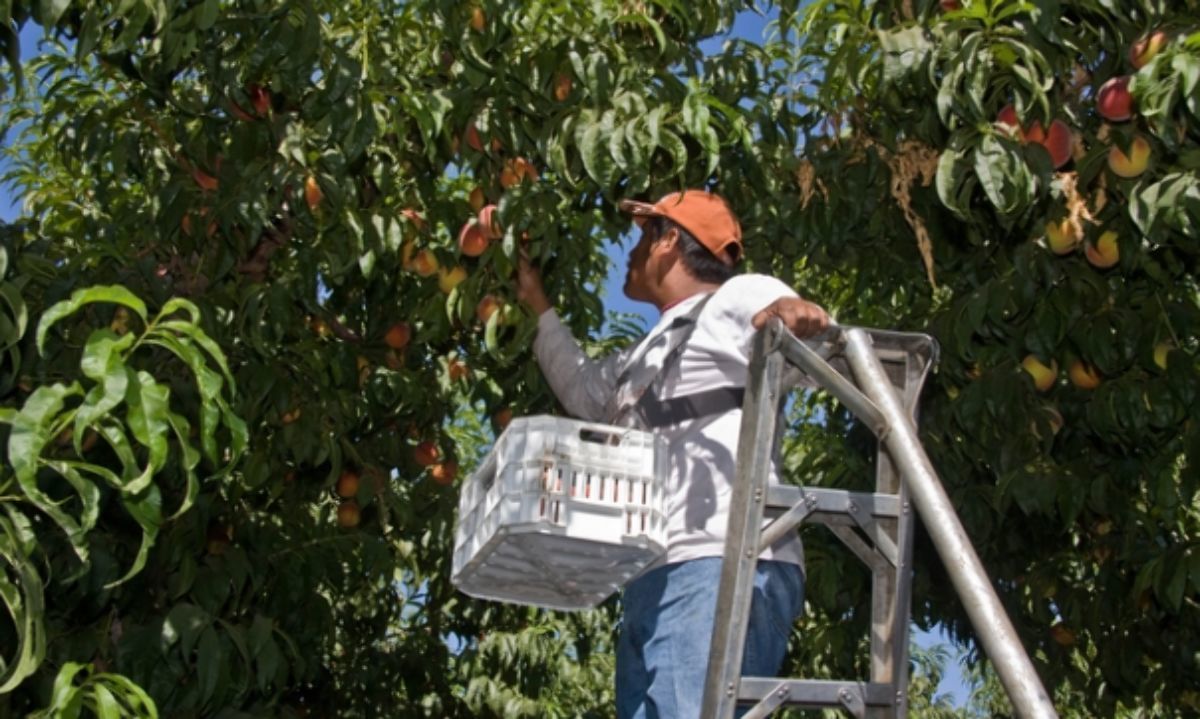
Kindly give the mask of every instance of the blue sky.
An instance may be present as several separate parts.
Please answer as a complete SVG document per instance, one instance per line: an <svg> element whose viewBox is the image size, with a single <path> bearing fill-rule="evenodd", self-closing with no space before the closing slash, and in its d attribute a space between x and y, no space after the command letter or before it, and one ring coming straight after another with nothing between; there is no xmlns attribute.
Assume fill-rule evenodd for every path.
<svg viewBox="0 0 1200 719"><path fill-rule="evenodd" d="M627 265L627 255L636 240L636 231L623 235L620 244L608 244L609 256L612 262L608 278L603 288L605 310L625 314L633 314L642 318L645 327L649 328L658 320L659 314L656 308L649 304L632 302L623 296L622 287ZM745 10L738 17L734 26L728 35L707 41L701 47L706 51L716 51L726 39L738 37L760 42L770 19ZM946 675L939 688L940 693L950 693L958 705L965 703L968 691L954 651L946 670ZM0 220L13 221L19 214L19 198L13 197L9 187L0 185ZM21 35L23 61L33 55L41 33L39 28L29 22ZM942 643L949 645L949 641L939 634L919 633L916 640L923 646ZM12 140L12 128L3 140L6 144ZM0 174L8 164L0 159ZM855 560L847 553L849 562Z"/></svg>

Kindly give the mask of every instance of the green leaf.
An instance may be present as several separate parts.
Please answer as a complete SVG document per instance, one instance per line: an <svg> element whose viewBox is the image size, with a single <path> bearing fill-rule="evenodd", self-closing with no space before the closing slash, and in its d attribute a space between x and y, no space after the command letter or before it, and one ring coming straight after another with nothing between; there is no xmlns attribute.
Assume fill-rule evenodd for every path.
<svg viewBox="0 0 1200 719"><path fill-rule="evenodd" d="M970 200L976 180L974 176L969 174L970 164L964 153L954 149L946 149L939 158L936 183L939 198L945 206L961 218L967 218L970 208Z"/></svg>
<svg viewBox="0 0 1200 719"><path fill-rule="evenodd" d="M100 492L96 484L83 476L79 471L75 463L53 460L45 462L47 467L54 470L67 480L79 497L83 507L80 514L79 525L81 533L85 534L94 527L99 516Z"/></svg>
<svg viewBox="0 0 1200 719"><path fill-rule="evenodd" d="M204 610L190 603L180 603L171 608L162 624L161 648L165 652L179 642L182 656L189 657L201 633L211 625L213 619Z"/></svg>
<svg viewBox="0 0 1200 719"><path fill-rule="evenodd" d="M204 0L201 4L194 8L193 12L195 17L196 29L202 31L207 30L213 26L218 18L220 13L219 0Z"/></svg>
<svg viewBox="0 0 1200 719"><path fill-rule="evenodd" d="M34 17L40 25L49 28L54 28L71 4L72 0L36 0L34 7Z"/></svg>
<svg viewBox="0 0 1200 719"><path fill-rule="evenodd" d="M127 497L122 499L122 504L142 529L142 536L137 554L130 568L123 577L104 585L107 590L123 583L138 574L144 566L150 550L153 546L162 523L161 506L161 496L157 486L151 484L142 497L132 499Z"/></svg>
<svg viewBox="0 0 1200 719"><path fill-rule="evenodd" d="M120 719L123 715L122 707L107 687L102 684L95 684L92 688L93 696L95 700L95 708L98 719Z"/></svg>
<svg viewBox="0 0 1200 719"><path fill-rule="evenodd" d="M83 402L76 412L74 424L75 440L77 444L81 442L85 429L116 407L125 397L128 385L128 380L122 352L133 344L134 337L131 333L119 337L109 329L100 329L94 331L88 339L81 362L81 371L88 377L101 384L88 391Z"/></svg>
<svg viewBox="0 0 1200 719"><path fill-rule="evenodd" d="M11 335L1 338L3 342L0 346L0 350L6 349L16 344L24 334L27 328L28 318L28 313L26 305L17 287L13 283L3 282L0 286L0 298L6 303L13 318Z"/></svg>
<svg viewBox="0 0 1200 719"><path fill-rule="evenodd" d="M239 385L234 382L233 373L229 371L229 363L220 345L215 342L205 331L199 328L197 320L193 320L191 324L169 320L157 324L157 329L172 331L187 338L196 344L216 362L229 388L230 397L235 394Z"/></svg>
<svg viewBox="0 0 1200 719"><path fill-rule="evenodd" d="M616 18L615 23L620 24L625 23L639 25L648 28L654 36L660 58L667 49L667 39L660 23L648 15L643 13L629 13Z"/></svg>
<svg viewBox="0 0 1200 719"><path fill-rule="evenodd" d="M672 164L669 174L675 176L679 176L686 172L688 155L686 147L682 139L674 131L667 129L663 129L660 134L660 146L666 150L672 159Z"/></svg>
<svg viewBox="0 0 1200 719"><path fill-rule="evenodd" d="M94 675L94 679L102 681L119 695L134 717L149 719L158 719L158 712L155 703L143 689L126 677L116 674L103 673Z"/></svg>
<svg viewBox="0 0 1200 719"><path fill-rule="evenodd" d="M128 374L128 406L127 423L135 439L150 450L148 468L153 473L165 465L168 452L168 418L170 391L168 387L157 383L152 375L144 371L140 371L135 375L131 369ZM136 493L142 488L131 487L130 491Z"/></svg>
<svg viewBox="0 0 1200 719"><path fill-rule="evenodd" d="M196 661L199 684L199 692L200 702L207 704L212 699L216 689L223 659L221 646L215 629L210 626L201 635L198 647L198 656Z"/></svg>
<svg viewBox="0 0 1200 719"><path fill-rule="evenodd" d="M594 181L602 186L608 186L613 170L611 157L608 153L607 138L605 134L606 126L610 131L612 127L611 113L607 113L608 122L599 121L584 125L577 126L577 142L586 172Z"/></svg>
<svg viewBox="0 0 1200 719"><path fill-rule="evenodd" d="M84 539L85 529L56 502L43 493L37 484L37 471L40 461L40 454L50 438L51 427L55 425L58 414L66 398L80 393L79 385L67 386L56 384L37 388L27 399L24 406L14 419L8 445L9 459L19 484L29 501L49 516L62 528L81 562L87 564L88 552Z"/></svg>
<svg viewBox="0 0 1200 719"><path fill-rule="evenodd" d="M168 421L178 440L182 454L182 464L186 479L186 484L184 497L179 508L167 519L172 520L180 516L192 506L199 494L199 483L195 470L201 458L200 452L190 443L190 425L186 418L171 411L168 415Z"/></svg>
<svg viewBox="0 0 1200 719"><path fill-rule="evenodd" d="M42 580L33 564L21 550L20 528L10 517L0 516L0 557L11 569L12 575L7 571L0 571L0 599L4 604L11 620L11 629L15 630L17 647L11 658L5 649L4 663L0 663L0 695L10 692L36 671L45 655L47 637L43 623L44 609ZM15 581L10 579L15 574Z"/></svg>
<svg viewBox="0 0 1200 719"><path fill-rule="evenodd" d="M105 302L120 304L132 310L145 322L147 315L145 304L135 295L123 286L112 285L108 286L97 286L75 291L69 299L56 303L44 312L38 326L36 344L39 353L44 354L44 346L46 335L51 327L58 321L74 313L87 304Z"/></svg>
<svg viewBox="0 0 1200 719"><path fill-rule="evenodd" d="M73 701L78 691L75 685L75 678L81 671L85 672L85 680L90 671L90 665L73 662L66 662L60 669L54 681L51 697L50 710L62 710Z"/></svg>

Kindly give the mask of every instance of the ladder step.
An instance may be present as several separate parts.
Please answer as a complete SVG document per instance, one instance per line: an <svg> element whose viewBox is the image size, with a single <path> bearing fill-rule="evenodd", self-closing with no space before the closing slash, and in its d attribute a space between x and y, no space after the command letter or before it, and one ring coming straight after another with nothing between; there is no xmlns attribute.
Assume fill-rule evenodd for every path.
<svg viewBox="0 0 1200 719"><path fill-rule="evenodd" d="M738 701L742 703L751 702L756 703L766 699L773 699L772 704L812 709L821 708L834 708L853 709L857 707L893 707L896 702L897 689L890 684L852 680L808 680L755 677L746 676L741 679Z"/></svg>
<svg viewBox="0 0 1200 719"><path fill-rule="evenodd" d="M860 492L816 487L800 487L788 485L773 485L768 488L766 506L767 510L788 510L802 505L806 510L805 514L819 513L830 514L857 514L861 511L868 515L883 518L894 518L900 516L901 506L898 495L883 493Z"/></svg>

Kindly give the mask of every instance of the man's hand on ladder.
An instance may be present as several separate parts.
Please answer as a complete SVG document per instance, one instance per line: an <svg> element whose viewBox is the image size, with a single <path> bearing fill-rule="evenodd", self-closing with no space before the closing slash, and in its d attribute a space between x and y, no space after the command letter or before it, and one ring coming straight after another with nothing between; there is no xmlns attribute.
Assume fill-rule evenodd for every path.
<svg viewBox="0 0 1200 719"><path fill-rule="evenodd" d="M802 339L823 333L830 325L830 318L823 308L816 304L800 298L780 298L759 311L752 319L752 325L757 330L763 329L771 317L779 317L787 329L798 338Z"/></svg>

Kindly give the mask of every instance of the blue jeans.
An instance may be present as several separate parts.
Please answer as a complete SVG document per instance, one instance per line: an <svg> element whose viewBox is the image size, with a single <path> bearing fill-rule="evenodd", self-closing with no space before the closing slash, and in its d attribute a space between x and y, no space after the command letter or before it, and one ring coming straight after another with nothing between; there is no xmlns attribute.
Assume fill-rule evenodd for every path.
<svg viewBox="0 0 1200 719"><path fill-rule="evenodd" d="M699 719L721 570L721 557L711 557L665 565L642 575L624 589L623 614L616 651L616 698L618 719ZM743 658L742 675L775 676L781 665L794 621L803 609L804 579L801 567L786 562L760 561L757 566L751 612Z"/></svg>

